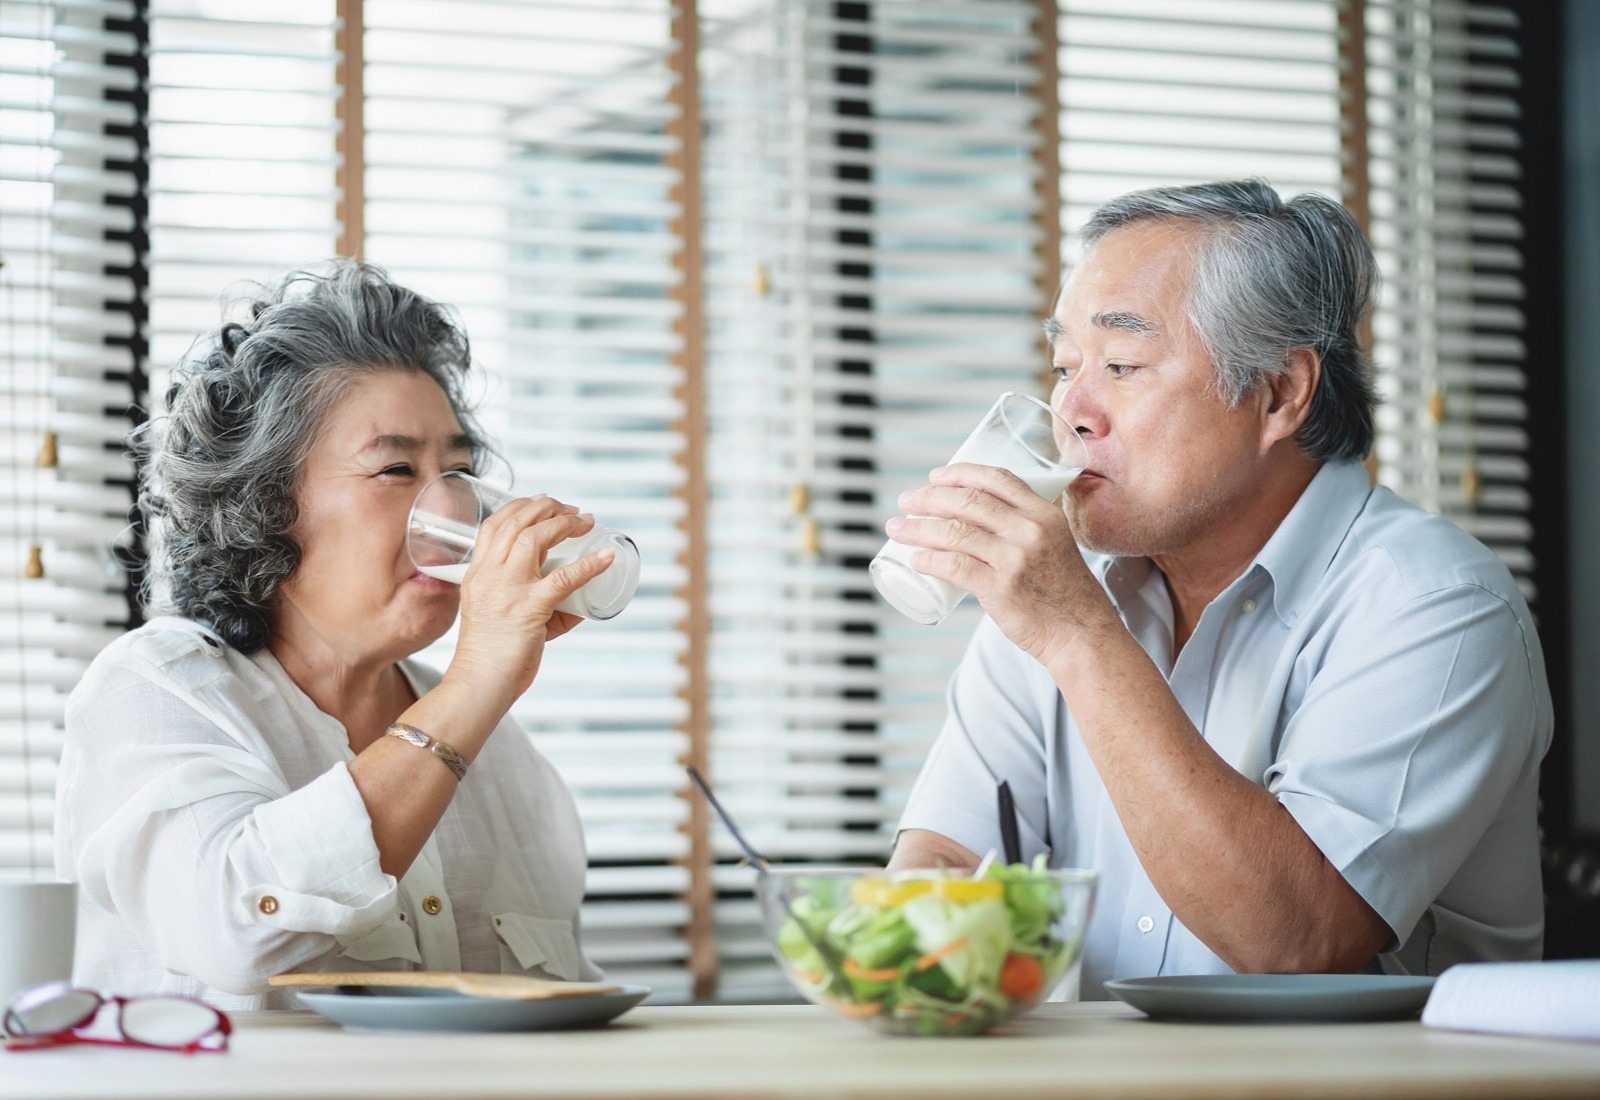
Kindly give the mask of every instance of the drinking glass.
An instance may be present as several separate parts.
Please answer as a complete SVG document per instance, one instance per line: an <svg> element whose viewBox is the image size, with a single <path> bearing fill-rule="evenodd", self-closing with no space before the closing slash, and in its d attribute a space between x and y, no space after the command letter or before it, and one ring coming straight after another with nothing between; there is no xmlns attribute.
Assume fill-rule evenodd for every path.
<svg viewBox="0 0 1600 1100"><path fill-rule="evenodd" d="M464 579L482 520L518 496L459 471L449 471L431 480L420 492L408 518L408 549L417 568L426 575L458 584ZM560 542L547 552L541 571L541 576L607 544L616 550L611 566L557 604L557 609L589 619L612 619L628 605L637 590L641 556L630 537L598 524L586 534Z"/></svg>
<svg viewBox="0 0 1600 1100"><path fill-rule="evenodd" d="M1005 392L951 457L950 464L965 462L1002 468L1017 476L1044 499L1054 502L1088 463L1087 448L1072 427L1047 403L1028 394ZM869 572L880 594L901 613L919 624L936 625L943 622L967 593L950 582L918 572L910 562L919 549L890 540L870 563Z"/></svg>

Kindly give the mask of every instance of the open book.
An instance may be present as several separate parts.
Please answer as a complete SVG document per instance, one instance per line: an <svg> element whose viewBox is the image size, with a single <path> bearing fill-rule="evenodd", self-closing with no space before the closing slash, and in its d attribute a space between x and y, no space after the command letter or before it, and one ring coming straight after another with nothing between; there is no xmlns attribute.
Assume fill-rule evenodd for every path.
<svg viewBox="0 0 1600 1100"><path fill-rule="evenodd" d="M1600 959L1520 963L1468 963L1448 968L1438 979L1428 999L1421 1019L1424 1025L1461 1030L1600 1041Z"/></svg>

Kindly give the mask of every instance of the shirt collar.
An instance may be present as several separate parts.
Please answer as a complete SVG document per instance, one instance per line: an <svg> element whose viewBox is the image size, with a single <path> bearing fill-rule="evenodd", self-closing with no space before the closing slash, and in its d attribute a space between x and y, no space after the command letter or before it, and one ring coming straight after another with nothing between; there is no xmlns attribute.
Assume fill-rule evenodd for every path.
<svg viewBox="0 0 1600 1100"><path fill-rule="evenodd" d="M1372 489L1365 466L1352 460L1324 464L1240 579L1261 569L1272 577L1274 609L1283 623L1297 623L1349 529L1365 505ZM1125 607L1130 598L1141 590L1154 568L1149 558L1087 554L1089 566L1118 607Z"/></svg>
<svg viewBox="0 0 1600 1100"><path fill-rule="evenodd" d="M1365 466L1353 461L1325 462L1257 556L1254 564L1272 576L1274 609L1284 624L1297 624L1354 521L1365 506L1373 488Z"/></svg>

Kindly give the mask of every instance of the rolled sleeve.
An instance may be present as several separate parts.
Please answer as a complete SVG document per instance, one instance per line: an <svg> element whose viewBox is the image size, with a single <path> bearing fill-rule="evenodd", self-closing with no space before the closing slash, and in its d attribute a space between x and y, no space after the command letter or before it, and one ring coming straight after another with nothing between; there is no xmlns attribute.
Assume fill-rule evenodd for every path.
<svg viewBox="0 0 1600 1100"><path fill-rule="evenodd" d="M80 883L80 962L91 971L126 973L117 961L131 942L150 955L164 974L181 975L230 994L260 995L270 975L311 965L379 928L399 911L398 883L382 872L369 818L345 763L335 762L297 789L291 789L279 765L235 717L157 671L130 663L91 674L68 711L69 736L58 781L58 870Z"/></svg>
<svg viewBox="0 0 1600 1100"><path fill-rule="evenodd" d="M983 620L947 688L947 718L912 789L897 829L927 829L957 842L980 856L1001 846L996 801L974 793L993 790L1001 780L1009 782L1017 806L1020 838L1026 860L1047 849L1047 772L1044 747L1046 732L1039 723L1038 696L1040 686L992 620ZM1045 680L1051 700L1056 690Z"/></svg>
<svg viewBox="0 0 1600 1100"><path fill-rule="evenodd" d="M258 872L263 876L240 893L243 918L281 930L326 933L347 944L365 935L395 912L397 880L380 869L380 858L366 810L346 765L340 764L293 795L261 804L253 811L239 842L242 849L258 848L264 858ZM247 877L253 869L240 868L240 877Z"/></svg>

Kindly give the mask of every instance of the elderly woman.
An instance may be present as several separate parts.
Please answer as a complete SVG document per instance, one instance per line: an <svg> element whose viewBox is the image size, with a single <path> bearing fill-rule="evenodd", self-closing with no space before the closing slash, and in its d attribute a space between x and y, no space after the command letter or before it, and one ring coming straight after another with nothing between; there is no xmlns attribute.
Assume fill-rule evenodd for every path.
<svg viewBox="0 0 1600 1100"><path fill-rule="evenodd" d="M528 973L564 980L599 977L578 943L586 857L571 794L507 713L537 675L544 645L579 622L555 605L610 564L609 549L539 576L550 547L591 528L593 518L546 496L519 500L488 519L461 587L420 575L405 548L406 515L421 486L444 470L474 470L486 447L463 402L469 343L445 310L361 263L339 262L325 274L297 273L249 304L247 319L222 325L207 352L180 371L148 442L140 504L151 525L151 596L161 614L99 655L69 701L57 804L57 871L81 885L76 979L118 992L177 992L236 1010L285 1004L267 978L282 971L415 968ZM460 612L459 644L442 677L409 659L449 629Z"/></svg>

